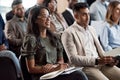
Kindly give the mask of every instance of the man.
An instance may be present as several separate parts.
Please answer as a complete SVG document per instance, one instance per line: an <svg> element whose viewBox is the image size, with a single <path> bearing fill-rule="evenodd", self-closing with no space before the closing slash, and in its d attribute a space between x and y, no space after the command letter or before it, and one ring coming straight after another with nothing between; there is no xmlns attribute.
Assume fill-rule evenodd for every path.
<svg viewBox="0 0 120 80"><path fill-rule="evenodd" d="M100 21L102 20L103 22L105 19L106 14L107 10L107 7L109 3L110 2L108 2L105 0L97 0L91 4L90 8L91 20Z"/></svg>
<svg viewBox="0 0 120 80"><path fill-rule="evenodd" d="M68 25L69 26L73 24L74 23L74 19L73 10L72 9L74 4L78 2L77 0L67 0L68 2L68 8L66 8L66 9L62 14L66 21Z"/></svg>
<svg viewBox="0 0 120 80"><path fill-rule="evenodd" d="M15 5L14 1L15 3L15 0L12 2L11 8L12 7L12 10L7 13L6 14L6 19L7 21L13 18L14 14L14 7L13 6Z"/></svg>
<svg viewBox="0 0 120 80"><path fill-rule="evenodd" d="M14 6L13 6L15 9L15 13L14 11L15 14L13 18L6 23L5 28L5 34L7 39L8 39L10 47L10 51L11 50L15 53L18 58L20 54L20 49L23 42L23 38L26 32L27 22L27 21L24 16L25 12L24 8L21 1L14 1Z"/></svg>
<svg viewBox="0 0 120 80"><path fill-rule="evenodd" d="M43 4L44 0L37 0L37 2L34 6L29 8L25 13L25 17L28 18L29 13L31 9L32 8L36 6L44 5Z"/></svg>
<svg viewBox="0 0 120 80"><path fill-rule="evenodd" d="M1 15L0 13L0 51L5 50L9 48L8 42L3 31L4 29L5 24Z"/></svg>
<svg viewBox="0 0 120 80"><path fill-rule="evenodd" d="M113 65L117 64L117 61L111 56L105 56L103 55L104 51L103 50L95 33L95 31L92 27L87 24L89 24L89 20L90 16L88 6L86 3L76 3L74 6L73 10L75 18L76 21L70 27L66 29L62 35L62 42L66 52L68 56L68 58L72 66L73 65L79 67L83 67L83 70L86 74L89 80L120 80L120 69Z"/></svg>
<svg viewBox="0 0 120 80"><path fill-rule="evenodd" d="M4 28L5 24L3 19L0 13L0 29L4 30Z"/></svg>
<svg viewBox="0 0 120 80"><path fill-rule="evenodd" d="M11 59L14 63L16 68L17 74L18 77L22 77L22 74L20 66L19 61L13 52L12 52L7 49L9 49L9 45L7 40L3 31L4 26L4 22L1 15L0 16L0 58L3 57L7 57Z"/></svg>

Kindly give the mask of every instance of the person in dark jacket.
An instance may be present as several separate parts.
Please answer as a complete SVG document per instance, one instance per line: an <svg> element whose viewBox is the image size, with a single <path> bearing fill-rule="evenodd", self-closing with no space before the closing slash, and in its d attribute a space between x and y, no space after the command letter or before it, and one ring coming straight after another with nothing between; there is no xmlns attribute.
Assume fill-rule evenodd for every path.
<svg viewBox="0 0 120 80"><path fill-rule="evenodd" d="M77 0L67 0L69 4L68 7L67 9L66 7L66 9L62 14L66 21L68 25L69 26L73 24L75 20L74 21L73 10L72 9L74 4L78 2Z"/></svg>
<svg viewBox="0 0 120 80"><path fill-rule="evenodd" d="M0 13L0 29L4 30L4 28L5 24L3 19Z"/></svg>

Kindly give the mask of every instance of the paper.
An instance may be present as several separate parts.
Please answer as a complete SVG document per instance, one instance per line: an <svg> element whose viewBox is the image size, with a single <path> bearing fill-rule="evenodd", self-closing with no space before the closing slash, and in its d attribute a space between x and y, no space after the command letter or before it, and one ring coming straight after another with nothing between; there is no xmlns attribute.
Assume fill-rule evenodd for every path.
<svg viewBox="0 0 120 80"><path fill-rule="evenodd" d="M60 70L48 73L40 77L40 80L52 79L53 78L57 77L59 75L69 74L77 70L80 70L80 68L70 67L64 70Z"/></svg>
<svg viewBox="0 0 120 80"><path fill-rule="evenodd" d="M44 75L40 77L40 80L43 80L50 79L54 78L64 72L63 70L59 70L57 71L51 72Z"/></svg>
<svg viewBox="0 0 120 80"><path fill-rule="evenodd" d="M120 57L120 48L116 48L114 49L107 52L106 51L104 55L107 56L114 56L114 57L119 55Z"/></svg>
<svg viewBox="0 0 120 80"><path fill-rule="evenodd" d="M80 68L72 67L69 68L64 70L65 71L61 74L69 74L75 71L80 70Z"/></svg>

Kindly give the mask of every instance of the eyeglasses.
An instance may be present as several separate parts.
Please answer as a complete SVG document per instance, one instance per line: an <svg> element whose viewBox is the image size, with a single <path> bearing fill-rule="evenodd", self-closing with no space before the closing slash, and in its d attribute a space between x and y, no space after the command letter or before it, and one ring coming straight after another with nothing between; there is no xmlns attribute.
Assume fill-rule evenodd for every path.
<svg viewBox="0 0 120 80"><path fill-rule="evenodd" d="M51 15L41 15L36 18L42 18L46 19L51 17Z"/></svg>

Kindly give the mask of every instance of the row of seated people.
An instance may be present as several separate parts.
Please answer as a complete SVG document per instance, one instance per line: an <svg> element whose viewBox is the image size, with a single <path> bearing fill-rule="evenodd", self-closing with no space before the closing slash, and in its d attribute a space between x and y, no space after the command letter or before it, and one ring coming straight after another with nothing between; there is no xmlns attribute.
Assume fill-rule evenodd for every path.
<svg viewBox="0 0 120 80"><path fill-rule="evenodd" d="M63 33L62 36L62 42L69 59L72 65L79 67L85 67L82 69L84 72L85 73L80 72L82 71L80 70L69 75L61 75L57 77L54 79L52 80L63 80L61 79L67 80L87 80L87 77L88 77L89 80L110 80L108 79L115 80L120 79L118 75L119 74L120 74L118 71L120 70L118 68L114 66L117 62L112 56L103 56L102 53L104 53L104 52L98 41L96 39L95 35L94 35L94 31L90 29L90 32L89 29L88 25L89 21L89 12L88 7L86 3L76 3L78 4L74 5L74 15L76 20L74 24L69 28L64 31L66 32L60 32L60 34ZM39 80L39 77L44 74L50 72L55 71L60 69L64 69L68 67L67 63L64 63L63 59L62 50L62 46L57 38L59 33L55 35L54 36L53 30L55 30L50 28L52 24L51 22L50 24L51 18L50 14L51 12L49 8L49 10L45 7L36 6L30 11L28 19L28 26L27 31L25 37L20 41L23 41L22 46L22 50L21 48L22 53L27 55L26 58L27 67L29 72L37 75L33 75L33 76L35 80ZM56 4L56 1L54 0L49 1L46 0L46 6L52 6ZM84 30L83 27L86 30L88 30L87 34L80 34L81 32L79 34L78 30ZM94 65L107 65L105 64L109 64L109 66L104 66L100 67L104 70L99 69ZM81 40L83 41L79 43L79 38L81 39L82 37L78 37L78 35L84 36L85 39ZM107 74L110 71L106 69L109 68L111 68L113 73ZM14 7L21 7L22 10L23 8L20 4L17 6ZM78 75L80 76L76 76L76 79L72 77L74 76L72 75ZM13 37L9 34L8 37L9 35L11 39L14 39L14 37ZM115 70L116 72L117 73L113 75L114 72ZM94 42L97 46L93 45ZM52 67L56 65L58 67ZM96 76L100 74L102 76ZM88 38L86 35L90 35L89 36ZM89 41L89 39L92 40L94 41ZM78 25L80 28L80 29L77 27ZM48 28L52 29L51 30L47 30L49 29ZM12 31L7 31L10 33ZM114 76L108 76L112 74L112 75ZM74 26L75 28L71 27ZM85 19L83 18L84 16L85 18ZM93 35L91 35L89 34L93 34ZM95 40L95 41L93 40L94 38ZM95 73L98 72L98 74ZM56 30L55 33L57 32ZM90 46L92 47L87 47ZM56 54L57 51L57 56ZM52 33L51 32L51 31L52 30ZM86 46L85 44L86 42ZM95 49L96 47L96 51ZM107 58L107 62L106 60ZM90 75L89 73L90 71Z"/></svg>
<svg viewBox="0 0 120 80"><path fill-rule="evenodd" d="M28 42L31 37L33 41L32 44L30 39L30 44L27 44L27 46L23 43L24 48L23 46L22 53L23 53L27 54L27 62L28 70L30 73L39 74L37 75L33 75L33 80L39 80L40 75L42 75L49 72L58 70L67 68L68 66L68 64L64 62L62 54L62 49L63 49L58 39L57 40L58 33L55 37L55 35L47 30L47 31L45 30L51 26L50 23L50 12L46 7L42 7L38 6L38 7L33 8L33 12L31 9L30 15L30 19L28 19L28 33L30 33L35 32L36 36L33 35L33 38L31 34L30 38L29 35L26 35L25 39L25 43L27 39ZM22 39L14 39L17 37L10 34L13 34L13 33L13 31L8 31L14 29L19 30L14 32L17 32L15 33L14 34L16 35L20 34L18 32L21 28L15 27L16 25L14 24L16 19L14 18L18 17L18 16L23 18L23 13L22 15L18 15L17 12L18 13L16 9L16 15L14 16L12 20L8 21L5 27L5 33L11 48L11 44L16 45L18 45L13 47L13 49L16 49L18 47L16 46L20 47L19 44L21 43ZM76 79L77 80L87 80L87 78L84 73L80 70L76 71L71 73L72 74L62 76L62 75L52 80L63 80L61 79L67 80L71 79L72 80ZM53 50L53 51L49 51L49 46L46 52L43 47L40 51L40 48L43 46L39 43L41 43L43 44L45 42L45 44L43 45L47 45L46 43L48 43L50 47L51 50ZM20 11L23 11L23 7L21 3L16 3L18 4L14 6L22 10ZM43 39L43 43L42 42L40 42L40 37L44 39L47 35L48 38L44 41ZM36 56L34 59L34 54L33 56L34 51L38 53L35 55L39 57L36 60ZM35 40L37 36L38 38L38 44L40 45L34 45L36 44L36 39L34 42L34 38ZM46 0L46 6L51 2ZM52 4L56 4L56 1L52 1L52 0L51 1ZM13 52L18 53L20 53L20 50L17 50L17 52L13 51ZM29 53L29 52L25 51L28 50L29 49L31 50L29 54L26 53ZM34 29L35 27L29 24L35 24L33 25L37 27ZM39 35L40 33L44 35ZM44 57L46 57L47 55L48 59ZM40 66L40 65L44 65L42 66L44 67ZM50 53L51 53L53 54L50 55ZM19 43L16 42L19 41ZM39 64L39 66L37 66L38 64ZM77 76L76 77L76 78L73 77ZM16 20L19 21L21 20ZM65 25L60 25L63 26ZM62 30L64 29L59 29ZM54 30L49 30L52 31ZM51 38L50 40L48 39ZM57 67L52 67L55 66ZM36 46L36 50L35 48ZM43 54L42 52L43 50ZM57 55L56 53L57 51ZM40 54L41 52L41 56ZM47 54L48 52L49 54ZM34 23L31 23L32 22ZM41 33L42 32L44 33ZM61 35L61 32L60 33ZM23 41L24 43L24 40ZM57 42L54 42L55 41ZM14 43L15 42L17 43ZM35 44L34 43L35 41ZM32 46L33 45L35 46ZM25 48L26 46L26 49ZM39 59L41 60L38 60Z"/></svg>
<svg viewBox="0 0 120 80"><path fill-rule="evenodd" d="M23 38L25 34L26 29L25 31L24 27L25 29L26 23L26 19L24 17L24 9L21 1L19 2L14 1L14 3L13 8L15 9L15 13L13 18L9 21L6 23L5 28L5 33L8 40L9 41L10 49L11 50L15 53L18 58L20 55L20 49L22 44ZM62 31L57 34L61 34L63 29L67 26L64 21L60 16L60 15L56 13L56 6L55 4L57 3L56 0L54 1L55 0L48 1L50 0L46 0L45 3L46 7L51 6L55 8L55 10L51 9L50 10L51 14L52 14L54 15L50 17L51 16L47 16L49 17L52 19L51 25L49 26L51 26L51 30L55 32ZM68 79L68 78L73 79L74 79L74 78L70 76L75 76L75 74L77 75L81 75L81 76L77 76L79 77L76 76L76 80L77 79L81 79L82 80L82 77L83 75L83 79L87 80L85 79L87 79L84 75L84 74L82 75L81 74L83 74L80 71L77 71L69 75L68 76L67 78L64 76L59 78L59 77L57 78L61 80L62 78L65 79L69 80ZM62 64L60 65L59 66L54 69L56 70L60 69L58 68L63 69L67 67L67 64L64 64L63 61L62 56L60 51L60 53L57 58L56 52L55 54L53 50L53 52L56 56L54 59L57 59L52 63L58 63L56 62L59 58L60 56L60 61L57 62ZM42 16L44 17L38 17L38 19L41 18L47 17L46 14L45 16L43 12ZM43 20L45 19L41 20L41 23L43 23ZM21 10L21 15L19 11L19 10ZM36 23L38 23L39 20L35 22ZM23 29L24 30L21 30L21 26ZM51 3L51 5L49 5L47 4ZM38 12L35 13L38 13L39 11L39 10L38 8ZM29 26L31 26L30 24L28 23ZM46 27L46 23L44 23L45 25ZM45 73L47 72L43 72L43 74ZM39 78L38 76L37 79L38 80ZM57 22L57 23L54 22L58 21ZM60 26L57 26L58 24ZM34 78L35 80L36 80L36 78ZM56 25L57 27L55 28ZM23 65L25 64L20 64ZM61 51L63 50L59 50ZM51 64L50 66L52 66ZM49 72L51 72L50 70ZM32 11L31 12L32 14ZM30 21L31 23L31 20ZM33 21L34 23L34 20Z"/></svg>

